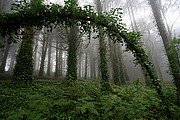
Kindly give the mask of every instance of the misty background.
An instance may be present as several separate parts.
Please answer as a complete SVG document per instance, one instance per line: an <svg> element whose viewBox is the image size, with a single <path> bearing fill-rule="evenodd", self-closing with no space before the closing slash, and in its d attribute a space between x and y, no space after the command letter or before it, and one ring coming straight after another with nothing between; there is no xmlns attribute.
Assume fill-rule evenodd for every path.
<svg viewBox="0 0 180 120"><path fill-rule="evenodd" d="M125 23L128 30L133 31L139 31L142 35L142 39L140 40L143 44L144 48L149 56L149 58L154 65L156 71L158 75L161 80L169 83L173 81L169 71L169 64L162 39L157 28L157 24L153 15L151 6L149 4L148 0L101 0L102 11L107 12L114 8L122 8L123 15L122 18L123 23ZM60 26L50 32L45 28L36 31L36 35L34 37L33 56L34 62L34 76L38 78L60 78L66 76L67 61L67 44L68 30ZM107 37L105 38L107 51L108 69L109 73L111 82L113 83L115 79L119 79L120 83L126 82L130 82L136 79L138 79L144 82L146 78L140 66L135 64L133 60L134 59L132 53L126 52L125 48L126 47L119 43L114 43ZM91 32L91 36L90 40L86 34L78 34L78 55L77 53L78 62L77 69L79 78L88 79L97 79L100 77L99 62L99 54L98 50L99 45L99 41L96 36L96 33ZM162 18L169 35L172 38L176 37L180 38L180 0L158 0L158 4L161 11ZM0 70L1 74L12 74L15 63L17 52L19 48L21 39L16 43L11 44L5 43L4 47L0 48ZM11 13L11 4L15 1L11 0L0 0L0 13L6 12ZM78 4L81 6L88 5L94 6L94 10L96 11L98 6L96 0L78 0ZM51 2L59 4L64 5L63 0L45 0L44 2L48 4Z"/></svg>

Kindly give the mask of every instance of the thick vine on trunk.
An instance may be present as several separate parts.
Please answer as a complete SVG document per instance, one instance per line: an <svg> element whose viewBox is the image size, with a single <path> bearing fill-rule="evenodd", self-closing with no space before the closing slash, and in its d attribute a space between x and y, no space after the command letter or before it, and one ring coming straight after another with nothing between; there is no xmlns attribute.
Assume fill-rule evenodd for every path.
<svg viewBox="0 0 180 120"><path fill-rule="evenodd" d="M15 84L22 85L30 85L28 84L32 83L33 79L33 57L32 59L33 51L33 34L34 36L33 28L25 28L22 41L21 44L21 45L16 58L16 62L13 75L13 81Z"/></svg>

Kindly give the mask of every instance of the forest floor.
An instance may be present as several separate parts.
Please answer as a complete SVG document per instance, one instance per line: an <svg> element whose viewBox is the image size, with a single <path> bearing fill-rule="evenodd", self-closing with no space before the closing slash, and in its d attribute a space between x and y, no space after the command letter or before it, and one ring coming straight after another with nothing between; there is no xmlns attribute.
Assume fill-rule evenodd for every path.
<svg viewBox="0 0 180 120"><path fill-rule="evenodd" d="M153 88L148 87L136 81L132 85L127 85L117 86L113 85L113 91L109 93L102 92L101 89L100 82L98 81L85 80L77 81L72 86L68 86L64 82L60 81L52 80L35 80L32 86L26 87L16 87L11 84L10 81L0 81L0 119L9 120L60 120L124 120L166 120L166 114L163 108L162 104ZM175 104L176 100L175 87L172 85L164 85L163 88L166 98L168 98L169 103L172 114L174 120L180 118L180 108Z"/></svg>

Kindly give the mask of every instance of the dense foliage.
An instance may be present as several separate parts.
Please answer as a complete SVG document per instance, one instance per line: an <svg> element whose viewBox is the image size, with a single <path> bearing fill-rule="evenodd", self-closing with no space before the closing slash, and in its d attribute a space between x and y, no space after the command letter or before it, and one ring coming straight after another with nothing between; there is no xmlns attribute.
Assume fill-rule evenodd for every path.
<svg viewBox="0 0 180 120"><path fill-rule="evenodd" d="M13 34L18 35L21 28L30 27L34 26L34 28L40 29L43 27L49 28L50 31L55 26L60 25L71 27L76 23L79 27L81 32L91 32L92 28L95 33L99 30L97 28L103 27L105 31L103 34L107 34L109 38L116 42L126 43L126 49L134 54L136 62L139 63L146 72L147 75L149 75L156 90L163 103L168 115L170 114L169 108L165 99L160 82L156 75L155 75L153 70L153 66L149 60L141 44L138 40L142 36L138 33L132 32L128 32L123 23L121 17L122 14L121 9L117 9L113 10L109 13L104 13L98 14L94 12L91 6L85 6L84 8L76 6L75 0L70 0L66 1L64 7L57 4L52 4L48 5L44 4L40 1L35 2L32 4L20 1L19 3L14 6L14 13L10 14L0 14L0 32L2 36L10 36Z"/></svg>
<svg viewBox="0 0 180 120"><path fill-rule="evenodd" d="M136 59L137 63L141 64L141 66L145 69L152 80L152 83L155 87L157 91L160 96L163 96L163 92L162 92L160 83L153 71L153 65L149 62L148 57L145 52L138 40L141 34L133 32L128 32L121 20L121 13L122 15L121 9L117 9L113 10L109 13L103 13L98 15L92 8L91 6L85 6L84 8L78 7L74 7L74 0L70 0L65 2L65 6L63 7L57 4L46 5L40 2L37 2L33 5L25 2L21 2L19 3L14 7L15 11L13 14L0 14L0 32L3 36L8 35L6 36L13 34L18 34L20 29L24 27L29 27L33 26L36 28L40 29L44 26L50 29L55 26L59 25L59 24L67 26L72 26L75 22L80 28L80 32L90 32L93 26L95 32L96 31L98 30L95 28L104 27L105 30L103 34L107 34L114 42L119 42L123 43L123 40L126 44L126 46L127 50L132 51Z"/></svg>
<svg viewBox="0 0 180 120"><path fill-rule="evenodd" d="M164 110L161 103L156 94L152 89L146 86L141 85L138 81L135 81L133 85L123 86L113 86L113 91L109 94L101 94L101 89L99 81L78 81L72 86L66 86L63 82L59 81L36 81L33 86L26 88L16 88L12 86L7 82L1 81L0 86L0 103L1 119L13 120L18 119L35 120L46 119L51 120L51 119L55 120L59 119L60 120L99 120L106 119L115 120L137 120L145 119L156 120L158 119L167 120ZM171 104L171 108L173 115L172 119L176 119L180 117L180 112L179 108L174 105L176 97L174 96L175 88L174 86L166 86L164 89L166 97L170 99Z"/></svg>

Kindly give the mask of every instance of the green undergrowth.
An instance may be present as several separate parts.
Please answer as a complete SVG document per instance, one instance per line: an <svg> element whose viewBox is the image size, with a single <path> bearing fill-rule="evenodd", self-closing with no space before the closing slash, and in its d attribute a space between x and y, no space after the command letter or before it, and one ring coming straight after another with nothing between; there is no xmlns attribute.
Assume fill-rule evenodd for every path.
<svg viewBox="0 0 180 120"><path fill-rule="evenodd" d="M0 81L0 119L9 120L166 120L165 113L161 104L161 102L158 98L156 93L153 89L136 82L131 85L113 86L113 92L106 94L101 92L101 87L99 81L78 81L71 86L67 86L64 82L52 80L51 81L45 80L46 81L40 80L42 81L35 81L31 87L25 88L26 87L17 88L10 84L10 82ZM174 104L176 100L175 89L174 85L168 85L163 88L166 96L168 98L174 118L174 120L180 118L180 111L178 107Z"/></svg>

